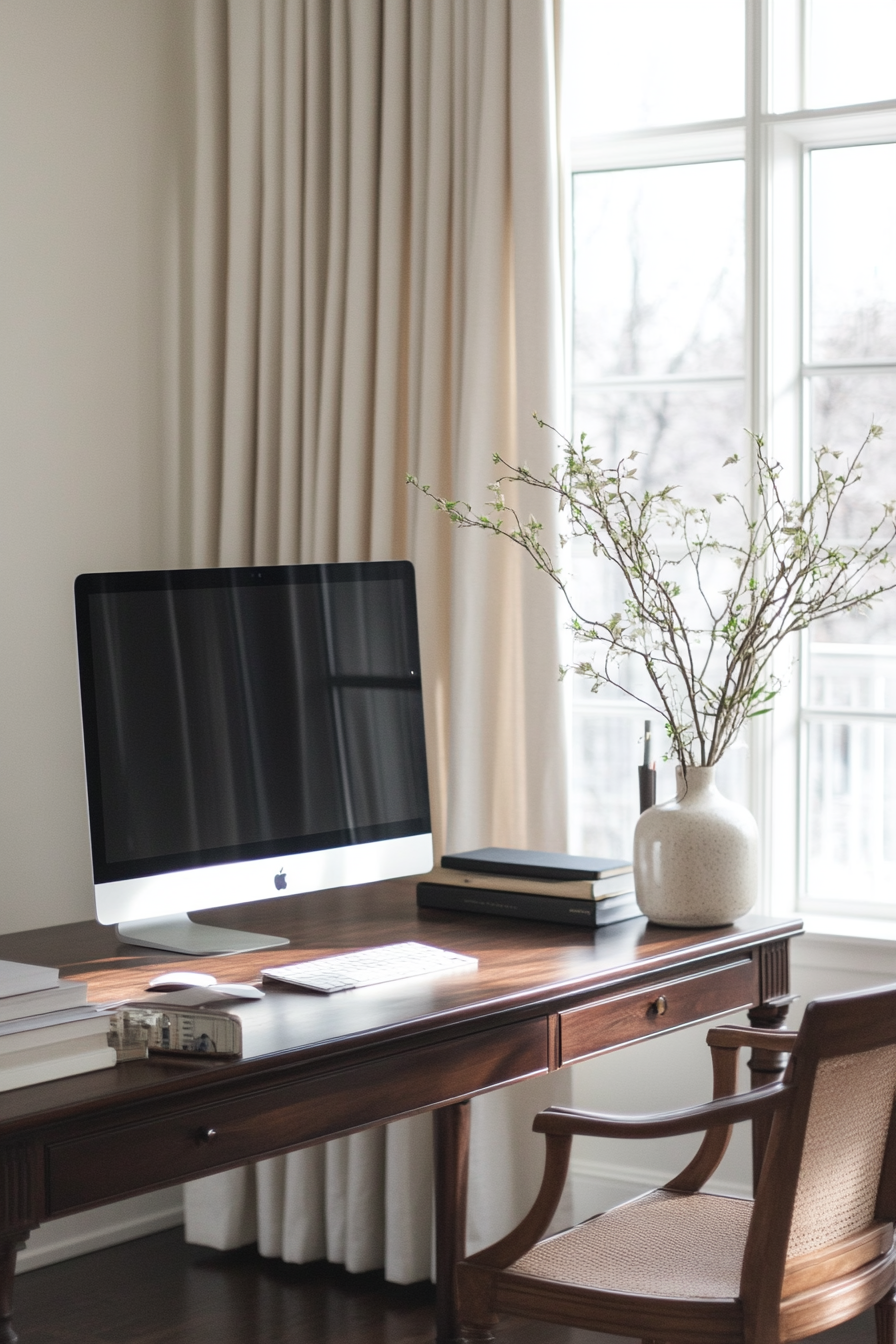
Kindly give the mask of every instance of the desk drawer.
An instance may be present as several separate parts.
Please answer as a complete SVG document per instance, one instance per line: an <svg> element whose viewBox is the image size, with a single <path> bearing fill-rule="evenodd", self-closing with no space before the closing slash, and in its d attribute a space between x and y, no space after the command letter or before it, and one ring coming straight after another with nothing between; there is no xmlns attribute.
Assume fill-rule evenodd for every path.
<svg viewBox="0 0 896 1344"><path fill-rule="evenodd" d="M672 980L560 1013L560 1063L565 1064L654 1035L751 1006L756 1002L756 976L752 960L745 959L732 965Z"/></svg>
<svg viewBox="0 0 896 1344"><path fill-rule="evenodd" d="M130 1124L47 1145L47 1205L52 1216L186 1179L459 1100L483 1090L548 1070L548 1040L544 1017L404 1051L391 1056L277 1086L247 1077L245 1095L186 1109L147 1122Z"/></svg>

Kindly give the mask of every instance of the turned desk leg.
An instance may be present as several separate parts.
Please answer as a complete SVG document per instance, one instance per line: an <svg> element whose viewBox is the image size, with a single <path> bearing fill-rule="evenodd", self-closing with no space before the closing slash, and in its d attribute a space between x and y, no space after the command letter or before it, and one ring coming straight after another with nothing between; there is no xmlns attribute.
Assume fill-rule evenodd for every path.
<svg viewBox="0 0 896 1344"><path fill-rule="evenodd" d="M456 1265L466 1255L467 1186L469 1161L470 1107L469 1100L434 1110L435 1218L436 1256L436 1337L439 1344L450 1344L461 1337L456 1285Z"/></svg>
<svg viewBox="0 0 896 1344"><path fill-rule="evenodd" d="M789 1055L785 1053L754 1048L747 1063L751 1073L751 1087L755 1088L780 1080L786 1069ZM751 1026L767 1030L784 1030L790 1003L789 998L787 1002L763 1003L747 1011ZM758 1184L773 1118L770 1114L753 1120L752 1131L753 1187L755 1195Z"/></svg>
<svg viewBox="0 0 896 1344"><path fill-rule="evenodd" d="M13 1291L17 1252L23 1241L22 1235L18 1234L13 1239L0 1241L0 1344L17 1344L18 1337L12 1326Z"/></svg>

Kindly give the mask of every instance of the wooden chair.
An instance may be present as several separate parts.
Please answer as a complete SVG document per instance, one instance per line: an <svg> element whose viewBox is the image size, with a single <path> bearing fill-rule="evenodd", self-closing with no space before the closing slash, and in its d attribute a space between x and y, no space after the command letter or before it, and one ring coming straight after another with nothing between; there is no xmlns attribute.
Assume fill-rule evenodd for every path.
<svg viewBox="0 0 896 1344"><path fill-rule="evenodd" d="M692 1109L655 1116L623 1117L551 1108L537 1115L533 1128L546 1136L546 1164L541 1190L529 1214L507 1238L458 1264L461 1325L468 1340L489 1339L498 1312L671 1344L777 1344L815 1334L875 1306L878 1344L896 1344L894 1220L896 1216L896 991L896 987L821 999L808 1005L799 1034L725 1026L710 1029L715 1100ZM701 1132L706 1134L692 1162L665 1186L568 1230L545 1238L564 1186L573 1134L636 1138ZM770 1136L754 1201L701 1193L727 1147L733 1123L771 1115ZM783 1080L734 1096L738 1049L745 1045L791 1053Z"/></svg>

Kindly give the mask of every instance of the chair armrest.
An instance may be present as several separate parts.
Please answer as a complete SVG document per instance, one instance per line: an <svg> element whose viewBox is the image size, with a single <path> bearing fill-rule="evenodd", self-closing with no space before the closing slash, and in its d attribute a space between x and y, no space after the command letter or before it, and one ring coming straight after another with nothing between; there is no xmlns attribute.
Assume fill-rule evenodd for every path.
<svg viewBox="0 0 896 1344"><path fill-rule="evenodd" d="M713 1075L713 1099L732 1095L736 1093L738 1061L741 1046L748 1046L755 1050L780 1052L792 1050L797 1037L795 1033L742 1027L738 1025L720 1025L709 1030L706 1041L711 1048ZM682 1171L667 1183L666 1189L684 1192L694 1192L700 1189L717 1169L728 1147L733 1130L730 1124L726 1129L718 1126L707 1130L696 1154Z"/></svg>
<svg viewBox="0 0 896 1344"><path fill-rule="evenodd" d="M532 1126L535 1131L547 1134L629 1138L665 1137L702 1131L717 1126L727 1126L778 1109L792 1089L790 1084L776 1082L743 1094L723 1097L695 1107L655 1115L625 1116L572 1110L567 1108L551 1107L536 1116Z"/></svg>
<svg viewBox="0 0 896 1344"><path fill-rule="evenodd" d="M572 1135L546 1134L545 1164L541 1187L532 1208L515 1228L498 1242L467 1258L465 1263L495 1269L504 1269L528 1251L546 1232L559 1204L565 1185L572 1143Z"/></svg>
<svg viewBox="0 0 896 1344"><path fill-rule="evenodd" d="M707 1044L712 1048L732 1049L743 1047L788 1053L793 1050L798 1036L797 1032L770 1030L730 1025L723 1025L710 1028L707 1035Z"/></svg>

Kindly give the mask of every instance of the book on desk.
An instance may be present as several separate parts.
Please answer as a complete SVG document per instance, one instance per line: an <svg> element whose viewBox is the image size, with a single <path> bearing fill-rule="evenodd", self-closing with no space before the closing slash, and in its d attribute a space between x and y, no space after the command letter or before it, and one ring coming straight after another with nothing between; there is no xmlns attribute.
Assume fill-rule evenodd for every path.
<svg viewBox="0 0 896 1344"><path fill-rule="evenodd" d="M442 863L417 884L417 903L420 908L444 909L598 928L637 916L632 863L623 860L595 858L537 851L490 848L443 856Z"/></svg>
<svg viewBox="0 0 896 1344"><path fill-rule="evenodd" d="M87 1003L88 987L85 981L61 980L57 968L0 960L0 1092L110 1067L116 1063L116 1054L107 1042L108 1012Z"/></svg>

